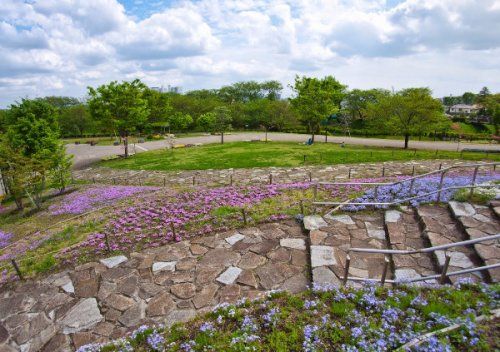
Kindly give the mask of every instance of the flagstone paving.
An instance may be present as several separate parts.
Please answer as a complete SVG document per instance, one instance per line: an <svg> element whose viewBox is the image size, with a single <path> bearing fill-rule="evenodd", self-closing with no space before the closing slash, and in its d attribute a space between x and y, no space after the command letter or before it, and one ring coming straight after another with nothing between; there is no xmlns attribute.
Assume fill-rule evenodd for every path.
<svg viewBox="0 0 500 352"><path fill-rule="evenodd" d="M418 208L417 212L421 222L424 227L424 235L429 241L432 246L438 246L467 240L467 236L449 210L444 206L439 206L425 205ZM445 263L446 253L451 257L449 265L448 271L457 271L483 265L480 259L472 248L464 246L450 248L445 251L435 251L433 254L441 271ZM476 281L487 281L481 272L449 277L451 281L455 282L461 278L467 277Z"/></svg>
<svg viewBox="0 0 500 352"><path fill-rule="evenodd" d="M347 180L350 174L351 178L366 178L387 176L410 175L414 172L421 173L432 171L442 167L462 164L467 162L456 160L422 160L405 162L397 161L353 164L341 164L332 166L310 165L295 167L278 167L238 169L178 171L170 172L143 170L124 170L95 166L80 170L73 170L73 176L75 180L85 180L108 184L145 185L181 185L188 186L194 184L208 186L225 186L233 182L234 185L244 185L267 184L269 180L269 174L273 175L272 179L273 183L288 183L310 181L308 180L318 181Z"/></svg>
<svg viewBox="0 0 500 352"><path fill-rule="evenodd" d="M500 233L500 224L495 213L491 208L474 204L454 202L450 202L450 207L452 211L458 219L467 233L468 239L475 239ZM493 240L474 244L473 246L476 252L486 265L494 264L498 262L498 255L500 252L500 240ZM500 282L500 268L489 269L488 272L492 281ZM468 209L465 212L461 209Z"/></svg>
<svg viewBox="0 0 500 352"><path fill-rule="evenodd" d="M327 215L320 226L312 226L310 233L312 277L314 284L340 284L343 277L347 254L347 250L351 247L372 248L387 248L382 216L380 212L369 214L360 213L337 215ZM384 263L384 256L380 254L358 253L350 253L351 258L349 276L354 276L366 278L379 278L382 274ZM314 224L321 222L317 218Z"/></svg>
<svg viewBox="0 0 500 352"><path fill-rule="evenodd" d="M197 313L207 311L220 302L234 302L245 297L254 298L269 290L280 289L296 292L306 289L309 283L307 264L306 238L299 223L293 221L285 221L182 241L171 245L113 257L85 264L73 270L52 275L39 281L20 283L0 293L0 351L56 351L71 350L88 343L103 342L122 336L139 325L161 323L169 324L190 319Z"/></svg>

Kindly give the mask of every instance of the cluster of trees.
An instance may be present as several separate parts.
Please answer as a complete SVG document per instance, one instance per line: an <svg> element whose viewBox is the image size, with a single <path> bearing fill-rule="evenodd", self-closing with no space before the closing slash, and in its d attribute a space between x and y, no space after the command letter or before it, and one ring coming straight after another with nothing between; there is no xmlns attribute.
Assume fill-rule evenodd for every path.
<svg viewBox="0 0 500 352"><path fill-rule="evenodd" d="M48 188L57 188L62 192L69 183L71 162L70 158L65 154L65 150L60 137L56 109L50 104L41 100L24 100L20 103L13 104L10 109L2 113L2 132L0 136L0 172L6 189L21 211L24 207L23 200L27 198L34 208L40 209L42 203L44 191Z"/></svg>
<svg viewBox="0 0 500 352"><path fill-rule="evenodd" d="M461 95L457 96L450 95L442 98L442 101L445 106L450 106L458 104L465 104L470 105L483 102L487 96L491 95L490 91L487 87L483 87L477 94L472 92L465 92Z"/></svg>

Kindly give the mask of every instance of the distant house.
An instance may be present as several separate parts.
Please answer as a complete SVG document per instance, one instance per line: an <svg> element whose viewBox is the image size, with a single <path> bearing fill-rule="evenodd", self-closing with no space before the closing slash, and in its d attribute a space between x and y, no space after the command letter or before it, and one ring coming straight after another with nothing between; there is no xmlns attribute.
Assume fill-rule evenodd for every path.
<svg viewBox="0 0 500 352"><path fill-rule="evenodd" d="M477 104L472 105L464 104L456 104L449 107L448 113L453 115L456 114L463 114L468 115L476 113L480 110L480 106L476 105Z"/></svg>

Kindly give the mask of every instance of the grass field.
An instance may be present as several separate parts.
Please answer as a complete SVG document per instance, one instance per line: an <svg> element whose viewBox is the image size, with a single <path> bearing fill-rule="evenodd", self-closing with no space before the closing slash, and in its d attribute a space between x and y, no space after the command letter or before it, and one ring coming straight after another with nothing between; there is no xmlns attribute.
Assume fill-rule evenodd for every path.
<svg viewBox="0 0 500 352"><path fill-rule="evenodd" d="M198 147L169 150L160 150L137 154L127 159L118 159L102 162L101 165L114 168L170 171L187 170L221 169L230 168L275 167L292 167L304 165L304 159L306 165L327 165L347 163L374 162L396 160L451 159L481 160L486 159L493 161L500 161L500 155L468 152L462 154L458 152L442 151L405 150L393 148L371 148L359 146L345 146L343 149L340 145L319 143L311 146L296 143L274 142L235 142L222 145L214 144Z"/></svg>

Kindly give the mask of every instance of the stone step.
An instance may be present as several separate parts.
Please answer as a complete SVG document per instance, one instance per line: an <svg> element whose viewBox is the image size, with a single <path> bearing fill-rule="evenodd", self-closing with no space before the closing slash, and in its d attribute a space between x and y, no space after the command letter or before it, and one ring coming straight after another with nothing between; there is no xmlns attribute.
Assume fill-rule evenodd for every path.
<svg viewBox="0 0 500 352"><path fill-rule="evenodd" d="M453 202L448 203L452 212L462 226L466 233L469 239L475 239L500 233L500 222L498 216L495 212L495 209L499 210L498 206L490 208L485 206L467 203ZM495 240L473 244L473 246L477 254L486 265L497 264L500 260L500 240ZM496 282L500 282L500 268L488 270L491 281Z"/></svg>
<svg viewBox="0 0 500 352"><path fill-rule="evenodd" d="M468 239L467 234L463 230L460 224L453 216L446 206L424 205L417 208L417 214L423 228L423 236L429 240L431 246L436 246L463 241ZM450 248L446 251L451 258L448 272L458 271L483 265L481 260L472 248L464 246ZM476 273L466 274L449 277L450 281L454 283L461 278L470 278L476 281L487 281L487 276L480 272L474 272ZM440 272L445 264L445 251L434 251L433 256L437 263Z"/></svg>
<svg viewBox="0 0 500 352"><path fill-rule="evenodd" d="M389 248L397 250L416 250L428 247L428 241L422 237L417 217L413 208L405 208L401 211L395 210L386 210L384 220L387 236ZM394 253L391 257L393 265L394 280L405 280L437 274L436 268L431 253L418 253L416 254L408 254L402 255ZM434 280L429 281L434 283Z"/></svg>
<svg viewBox="0 0 500 352"><path fill-rule="evenodd" d="M383 217L381 213L368 214L364 213L354 213L352 214L326 215L320 219L316 216L314 219L306 217L304 222L309 228L310 247L313 284L329 284L340 285L344 272L346 262L347 250L352 247L373 248L381 249L387 247L386 237L384 229ZM351 253L351 258L349 275L366 278L381 278L384 265L384 255L380 254L360 253ZM391 278L391 272L386 278Z"/></svg>

